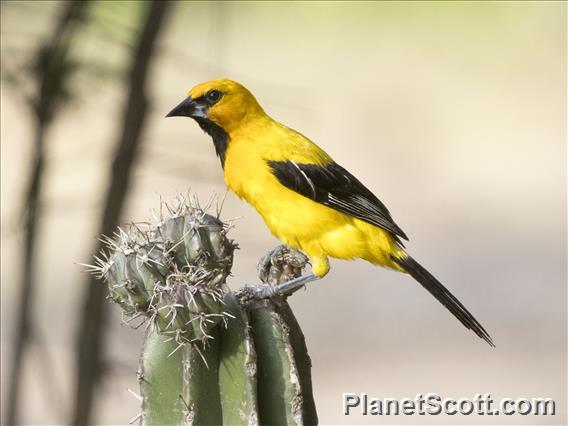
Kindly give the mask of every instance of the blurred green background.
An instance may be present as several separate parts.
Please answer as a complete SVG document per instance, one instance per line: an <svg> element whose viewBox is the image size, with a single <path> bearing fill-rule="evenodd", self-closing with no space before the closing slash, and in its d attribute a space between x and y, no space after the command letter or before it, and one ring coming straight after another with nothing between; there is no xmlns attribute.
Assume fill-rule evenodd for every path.
<svg viewBox="0 0 568 426"><path fill-rule="evenodd" d="M176 2L171 4L150 63L148 86L150 108L121 221L146 219L159 202L191 189L204 201L213 193L226 196L222 173L211 142L191 120L162 118L196 83L223 76L247 85L271 116L309 136L378 195L410 238L407 249L455 293L490 332L498 348L492 349L466 330L412 279L364 263L333 261L330 275L290 300L304 331L313 363L314 388L321 424L566 424L567 225L566 172L566 2ZM111 161L121 129L130 61L149 3L91 1L86 16L73 37L69 54L78 68L70 80L71 100L60 110L46 134L44 182L39 200L35 297L33 308L33 339L23 365L19 421L25 424L67 424L72 416L75 394L76 335L88 283L77 261L89 263L95 247ZM22 211L34 147L34 122L26 100L36 92L28 68L38 48L52 33L64 4L60 2L1 2L1 85L2 353L2 413L6 411L22 259ZM486 392L497 398L550 397L558 401L556 417L517 416L434 416L346 417L341 414L343 392L365 392L374 397L410 397L431 392L456 399ZM110 306L101 384L96 395L92 423L125 425L138 411L139 402L126 389L138 389L135 373L143 334L120 324L119 307ZM222 217L239 219L231 235L239 244L231 287L256 281L257 260L277 243L253 208L227 193Z"/></svg>

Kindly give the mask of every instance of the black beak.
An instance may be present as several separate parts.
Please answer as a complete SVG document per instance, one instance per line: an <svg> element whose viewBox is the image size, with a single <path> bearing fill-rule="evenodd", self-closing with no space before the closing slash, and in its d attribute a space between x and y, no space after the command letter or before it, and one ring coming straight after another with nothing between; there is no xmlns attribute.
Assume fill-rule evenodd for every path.
<svg viewBox="0 0 568 426"><path fill-rule="evenodd" d="M165 117L172 117L179 116L195 118L207 118L206 111L206 106L198 104L195 100L190 97L188 97L171 110Z"/></svg>

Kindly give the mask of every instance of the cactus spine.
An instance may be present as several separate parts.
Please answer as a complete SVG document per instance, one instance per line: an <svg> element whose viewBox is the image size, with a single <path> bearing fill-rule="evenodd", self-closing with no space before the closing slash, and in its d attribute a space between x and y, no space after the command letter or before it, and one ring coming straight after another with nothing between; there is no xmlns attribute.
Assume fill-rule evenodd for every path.
<svg viewBox="0 0 568 426"><path fill-rule="evenodd" d="M228 290L225 282L231 270L235 245L227 236L228 226L218 218L208 214L195 203L180 197L175 207L165 206L168 212L166 218L161 214L157 224L133 224L126 230L119 230L113 238L104 238L112 254L96 257L96 264L90 268L108 283L109 298L122 307L127 323L139 318L148 324L138 374L142 399L142 410L139 416L141 425L199 425L210 424L245 425L316 425L317 417L312 391L310 370L311 366L302 332L286 300L279 296L259 300L248 286L235 293ZM308 261L302 254L280 247L261 261L261 279L272 286L299 275Z"/></svg>

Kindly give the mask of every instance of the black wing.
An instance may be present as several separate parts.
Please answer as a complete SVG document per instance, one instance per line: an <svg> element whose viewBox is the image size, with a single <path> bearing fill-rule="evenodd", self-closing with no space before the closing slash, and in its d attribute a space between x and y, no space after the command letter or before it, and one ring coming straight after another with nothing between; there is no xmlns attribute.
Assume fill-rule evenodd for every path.
<svg viewBox="0 0 568 426"><path fill-rule="evenodd" d="M395 223L385 205L355 177L342 167L335 163L331 163L325 166L298 163L291 161L268 161L268 164L281 184L298 193L319 203L382 228L388 231L395 236L408 240L406 234Z"/></svg>

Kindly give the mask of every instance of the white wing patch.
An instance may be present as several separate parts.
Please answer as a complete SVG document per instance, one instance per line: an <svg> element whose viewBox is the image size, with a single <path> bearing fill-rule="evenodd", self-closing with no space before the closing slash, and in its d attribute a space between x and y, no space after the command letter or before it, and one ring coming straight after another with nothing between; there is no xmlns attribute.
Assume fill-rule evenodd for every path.
<svg viewBox="0 0 568 426"><path fill-rule="evenodd" d="M297 163L291 160L290 161L301 174L310 186L312 193L312 197L315 198L316 196L316 190L314 185L312 181L306 174L297 164Z"/></svg>

